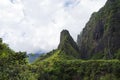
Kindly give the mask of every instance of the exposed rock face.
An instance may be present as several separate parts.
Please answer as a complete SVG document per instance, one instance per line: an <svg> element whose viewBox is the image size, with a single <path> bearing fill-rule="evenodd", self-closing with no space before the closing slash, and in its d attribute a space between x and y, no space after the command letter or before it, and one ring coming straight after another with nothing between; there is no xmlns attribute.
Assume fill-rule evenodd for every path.
<svg viewBox="0 0 120 80"><path fill-rule="evenodd" d="M98 56L94 58L101 58L99 59L103 58L107 59L114 58L115 53L120 49L120 0L108 0L104 7L102 8L97 12L92 14L92 15L89 21L86 25L86 27L85 27L80 35L78 35L77 43L82 54L81 53L82 58L87 59L91 58L95 56Z"/></svg>

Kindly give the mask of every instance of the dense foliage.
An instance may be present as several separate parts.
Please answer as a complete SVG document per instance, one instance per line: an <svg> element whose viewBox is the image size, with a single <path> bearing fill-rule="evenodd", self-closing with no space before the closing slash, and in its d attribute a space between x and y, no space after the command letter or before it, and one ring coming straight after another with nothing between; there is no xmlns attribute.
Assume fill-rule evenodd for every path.
<svg viewBox="0 0 120 80"><path fill-rule="evenodd" d="M0 80L30 80L33 78L30 76L34 74L32 73L28 70L27 61L26 56L27 58L26 53L27 52L15 52L11 49L9 48L7 44L3 43L1 37L0 40Z"/></svg>
<svg viewBox="0 0 120 80"><path fill-rule="evenodd" d="M36 67L36 72L38 75L38 80L120 80L120 61L116 60L85 60L87 61L79 60L52 60L52 62L47 60L45 60L45 61L34 64L38 67Z"/></svg>

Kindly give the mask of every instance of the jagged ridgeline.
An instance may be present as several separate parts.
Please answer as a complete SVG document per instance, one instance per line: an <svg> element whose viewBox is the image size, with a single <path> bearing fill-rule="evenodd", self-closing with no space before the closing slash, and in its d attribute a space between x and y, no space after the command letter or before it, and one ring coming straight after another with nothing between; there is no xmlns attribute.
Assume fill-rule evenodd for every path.
<svg viewBox="0 0 120 80"><path fill-rule="evenodd" d="M119 54L120 50L120 0L108 0L104 7L102 8L97 12L93 13L89 21L86 25L81 34L79 35L78 36L77 42L80 50L82 54L81 54L83 59L91 59L89 58L96 59L110 59L117 58Z"/></svg>

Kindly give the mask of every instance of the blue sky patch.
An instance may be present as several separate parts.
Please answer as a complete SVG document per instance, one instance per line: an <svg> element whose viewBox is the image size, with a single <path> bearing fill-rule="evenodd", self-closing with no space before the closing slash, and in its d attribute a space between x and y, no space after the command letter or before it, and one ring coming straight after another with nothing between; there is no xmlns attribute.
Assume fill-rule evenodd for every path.
<svg viewBox="0 0 120 80"><path fill-rule="evenodd" d="M73 7L80 3L80 1L74 0L66 0L64 4L65 7Z"/></svg>

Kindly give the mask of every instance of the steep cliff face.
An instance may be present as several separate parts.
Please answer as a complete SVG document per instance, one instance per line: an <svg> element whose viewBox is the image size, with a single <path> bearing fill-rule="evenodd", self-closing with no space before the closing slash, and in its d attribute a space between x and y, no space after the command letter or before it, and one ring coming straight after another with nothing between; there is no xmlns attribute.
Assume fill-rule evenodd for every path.
<svg viewBox="0 0 120 80"><path fill-rule="evenodd" d="M115 58L115 54L120 48L120 0L108 0L103 8L102 8L97 12L93 13L89 21L86 25L81 34L79 35L78 36L77 43L82 54L81 53L82 58L87 58L85 59L93 58L100 59L98 58L102 59L102 58L106 59Z"/></svg>

